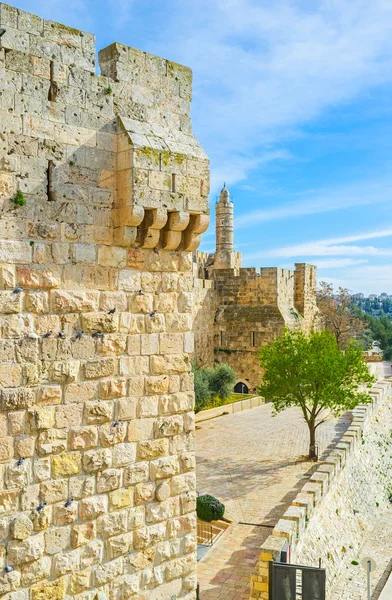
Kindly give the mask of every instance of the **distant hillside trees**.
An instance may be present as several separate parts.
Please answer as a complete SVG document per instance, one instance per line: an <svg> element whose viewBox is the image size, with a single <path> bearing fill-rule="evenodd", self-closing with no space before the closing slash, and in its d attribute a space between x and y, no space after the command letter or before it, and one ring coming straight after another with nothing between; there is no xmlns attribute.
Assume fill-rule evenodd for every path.
<svg viewBox="0 0 392 600"><path fill-rule="evenodd" d="M362 384L369 388L375 379L369 373L367 365L363 359L362 349L358 346L348 345L342 353L335 335L329 331L314 332L307 336L301 331L293 332L286 330L270 344L260 348L260 364L264 372L262 384L258 390L261 396L272 403L277 413L295 405L300 408L309 429L309 459L317 459L316 442L316 429L331 415L338 415L347 410L352 409L360 403L366 403L371 400L367 392L359 389Z"/></svg>
<svg viewBox="0 0 392 600"><path fill-rule="evenodd" d="M352 339L359 339L364 328L364 323L362 318L358 315L358 311L355 310L351 296L347 289L340 288L335 292L332 284L321 282L317 294L317 305L319 309L323 328L327 329L334 335L339 348L344 349L350 344Z"/></svg>

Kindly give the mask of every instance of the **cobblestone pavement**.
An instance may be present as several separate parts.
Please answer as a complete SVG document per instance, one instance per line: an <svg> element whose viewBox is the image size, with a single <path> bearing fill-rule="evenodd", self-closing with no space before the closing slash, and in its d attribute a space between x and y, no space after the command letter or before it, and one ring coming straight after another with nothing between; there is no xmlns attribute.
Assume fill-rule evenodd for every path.
<svg viewBox="0 0 392 600"><path fill-rule="evenodd" d="M377 600L392 570L392 509L387 513L381 516L377 521L372 532L367 538L356 559L359 565L355 565L349 564L347 568L341 575L340 581L334 590L331 596L331 600L365 600L367 597L367 585L366 572L362 567L361 562L364 557L370 557L374 559L376 563L376 570L371 573L371 596L372 600Z"/></svg>
<svg viewBox="0 0 392 600"><path fill-rule="evenodd" d="M197 424L196 440L197 450L197 489L200 494L211 493L226 505L226 517L234 521L228 530L198 564L198 577L202 600L241 600L249 598L249 581L257 561L259 548L288 505L297 494L314 467L305 457L308 451L308 430L299 410L292 408L272 418L272 405L265 405L251 410L221 417ZM350 416L346 415L338 419L329 420L318 428L318 441L320 454L326 451L329 445L336 443L350 424Z"/></svg>

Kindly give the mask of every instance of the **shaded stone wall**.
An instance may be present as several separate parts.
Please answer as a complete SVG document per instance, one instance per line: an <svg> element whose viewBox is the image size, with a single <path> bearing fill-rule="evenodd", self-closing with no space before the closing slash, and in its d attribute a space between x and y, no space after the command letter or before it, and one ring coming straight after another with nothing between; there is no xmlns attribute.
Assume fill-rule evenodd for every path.
<svg viewBox="0 0 392 600"><path fill-rule="evenodd" d="M392 443L391 439L392 411L389 381L380 381L371 389L372 403L360 406L353 410L353 422L327 458L321 463L289 507L261 548L260 557L256 572L251 579L251 598L268 599L269 587L268 563L271 559L278 561L285 542L290 543L290 563L318 567L320 558L322 567L326 569L327 599L331 596L334 586L352 560L358 559L358 551L372 529L377 518L384 512L390 510L391 480L392 471L390 456Z"/></svg>
<svg viewBox="0 0 392 600"><path fill-rule="evenodd" d="M317 325L316 288L316 279L315 268L308 265L296 265L296 270L292 271L278 268L241 268L238 273L233 269L208 269L214 285L215 306L214 331L215 338L214 347L214 358L216 362L229 364L234 370L238 380L247 384L252 392L260 383L261 377L258 354L260 346L268 343L281 333L285 327L302 330L308 332ZM201 361L206 359L197 354L197 360ZM309 278L309 273L313 273L313 278Z"/></svg>
<svg viewBox="0 0 392 600"><path fill-rule="evenodd" d="M7 30L0 40L0 455L0 595L10 600L79 598L85 600L195 598L195 485L193 439L193 381L191 376L193 281L191 253L208 224L209 161L190 130L191 72L186 67L117 43L100 52L101 76L95 74L95 37L0 3L0 26Z"/></svg>

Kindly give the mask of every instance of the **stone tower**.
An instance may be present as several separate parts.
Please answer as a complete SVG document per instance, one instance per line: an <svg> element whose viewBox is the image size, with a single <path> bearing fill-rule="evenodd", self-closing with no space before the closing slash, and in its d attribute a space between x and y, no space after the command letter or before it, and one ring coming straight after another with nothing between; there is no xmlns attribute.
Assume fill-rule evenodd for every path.
<svg viewBox="0 0 392 600"><path fill-rule="evenodd" d="M241 268L241 258L240 254L234 251L234 207L233 203L230 199L230 194L225 184L220 193L219 201L216 205L216 252L214 260L214 268L218 269Z"/></svg>

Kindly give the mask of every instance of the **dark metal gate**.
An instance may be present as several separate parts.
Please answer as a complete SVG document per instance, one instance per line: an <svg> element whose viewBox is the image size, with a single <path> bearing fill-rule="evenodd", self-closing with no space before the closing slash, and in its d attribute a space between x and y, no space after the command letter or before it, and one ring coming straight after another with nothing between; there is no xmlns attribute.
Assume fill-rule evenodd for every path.
<svg viewBox="0 0 392 600"><path fill-rule="evenodd" d="M281 563L271 561L269 568L269 600L325 600L325 584L326 578L325 569Z"/></svg>

